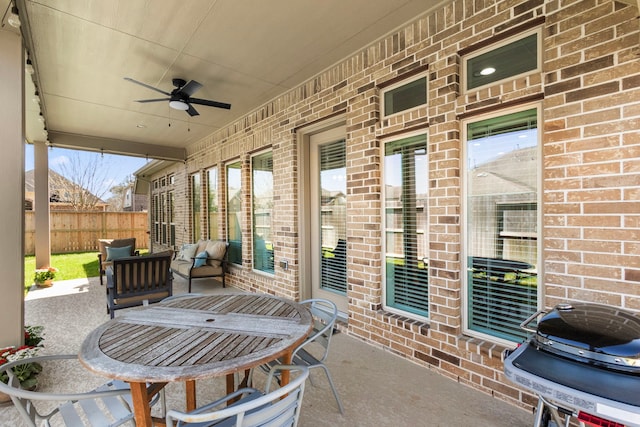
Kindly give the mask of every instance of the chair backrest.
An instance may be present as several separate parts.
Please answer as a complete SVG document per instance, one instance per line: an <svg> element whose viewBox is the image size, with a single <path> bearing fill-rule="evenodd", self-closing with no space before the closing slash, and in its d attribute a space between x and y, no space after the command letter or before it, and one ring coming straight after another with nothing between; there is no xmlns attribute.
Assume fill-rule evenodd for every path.
<svg viewBox="0 0 640 427"><path fill-rule="evenodd" d="M172 286L170 266L171 262L171 255L167 253L166 254L135 257L120 258L113 261L114 297L118 298L142 296L167 290Z"/></svg>
<svg viewBox="0 0 640 427"><path fill-rule="evenodd" d="M91 392L58 394L24 390L20 388L19 380L12 374L12 368L27 363L42 363L55 360L72 360L77 359L77 355L53 355L51 356L38 356L31 358L14 361L1 366L0 373L8 373L9 379L7 384L0 381L0 391L9 395L22 418L28 427L35 427L40 424L42 420L47 420L59 414L65 426L83 426L82 418L87 417L93 425L119 425L134 418L129 405L124 399L130 396L130 391L125 383L110 382ZM32 401L51 401L61 405L44 414L39 413ZM156 398L153 403L159 399Z"/></svg>
<svg viewBox="0 0 640 427"><path fill-rule="evenodd" d="M322 354L314 354L314 357L321 362L325 361L328 355L331 339L338 313L337 305L331 301L324 299L310 299L301 301L301 304L306 306L310 309L313 319L314 324L313 331L305 341L294 351L293 355L294 359L296 355L303 347L308 352L313 352L311 344L318 344L322 349Z"/></svg>
<svg viewBox="0 0 640 427"><path fill-rule="evenodd" d="M170 267L172 255L169 251L159 254L121 258L115 259L111 268L107 270L107 303L110 316L114 318L114 310L156 302L173 295L173 290L172 286L173 278Z"/></svg>
<svg viewBox="0 0 640 427"><path fill-rule="evenodd" d="M242 399L236 403L216 411L210 411L206 408L214 406L215 402L189 414L173 411L167 412L167 426L172 427L174 419L180 419L192 423L196 423L220 420L225 420L221 425L232 425L236 427L249 427L268 426L291 427L297 426L304 392L305 382L309 374L308 368L300 366L288 365L275 365L271 370L267 379L264 393L252 393L257 391L253 389L241 389L229 396L247 394L248 398ZM288 384L272 391L270 386L277 383L276 376L285 369L295 373Z"/></svg>

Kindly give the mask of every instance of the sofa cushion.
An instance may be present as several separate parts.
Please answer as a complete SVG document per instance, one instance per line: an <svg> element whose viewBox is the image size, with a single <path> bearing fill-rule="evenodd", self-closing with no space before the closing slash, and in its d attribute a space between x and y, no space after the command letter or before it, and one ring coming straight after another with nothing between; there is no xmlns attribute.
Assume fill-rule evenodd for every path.
<svg viewBox="0 0 640 427"><path fill-rule="evenodd" d="M214 267L207 265L201 267L196 269L195 268L191 270L191 276L194 278L200 277L219 276L223 275L223 271L222 266Z"/></svg>
<svg viewBox="0 0 640 427"><path fill-rule="evenodd" d="M142 296L138 296L119 298L113 300L116 305L122 305L136 303L141 303L145 300L156 300L163 299L171 295L168 290L166 291L162 291L155 293L149 294Z"/></svg>
<svg viewBox="0 0 640 427"><path fill-rule="evenodd" d="M202 239L197 242L197 246L196 253L199 253L206 250L207 246L210 241L208 240L202 240Z"/></svg>
<svg viewBox="0 0 640 427"><path fill-rule="evenodd" d="M209 259L206 264L213 267L219 268L226 252L226 243L222 241L210 241L208 245L206 250L209 255Z"/></svg>
<svg viewBox="0 0 640 427"><path fill-rule="evenodd" d="M191 265L192 265L191 261L188 262L184 260L178 259L175 260L171 262L171 267L172 271L173 271L188 278L189 275L189 270L191 269Z"/></svg>

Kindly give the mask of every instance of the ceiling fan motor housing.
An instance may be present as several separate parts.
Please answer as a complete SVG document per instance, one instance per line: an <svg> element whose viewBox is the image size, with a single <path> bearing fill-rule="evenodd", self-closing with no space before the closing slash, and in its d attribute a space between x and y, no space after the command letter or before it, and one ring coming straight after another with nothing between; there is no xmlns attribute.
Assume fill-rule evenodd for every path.
<svg viewBox="0 0 640 427"><path fill-rule="evenodd" d="M177 88L179 89L183 87L186 83L187 82L183 79L177 78L173 78L172 80L172 84Z"/></svg>

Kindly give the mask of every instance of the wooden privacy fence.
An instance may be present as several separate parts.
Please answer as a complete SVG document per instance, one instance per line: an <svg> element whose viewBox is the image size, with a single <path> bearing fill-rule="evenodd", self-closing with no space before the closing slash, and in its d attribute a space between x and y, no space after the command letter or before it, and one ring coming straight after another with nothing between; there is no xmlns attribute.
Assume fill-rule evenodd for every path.
<svg viewBox="0 0 640 427"><path fill-rule="evenodd" d="M62 253L98 251L97 240L103 238L111 239L132 237L136 237L136 249L143 249L148 248L149 237L148 233L148 212L79 212L51 211L50 219L51 253ZM33 255L35 251L35 211L25 211L25 255Z"/></svg>

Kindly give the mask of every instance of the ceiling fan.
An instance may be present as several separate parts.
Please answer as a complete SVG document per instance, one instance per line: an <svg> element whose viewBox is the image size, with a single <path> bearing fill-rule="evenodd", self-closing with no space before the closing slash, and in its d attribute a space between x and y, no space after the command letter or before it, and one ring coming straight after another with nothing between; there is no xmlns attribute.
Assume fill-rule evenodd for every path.
<svg viewBox="0 0 640 427"><path fill-rule="evenodd" d="M185 80L178 78L171 79L175 89L169 93L162 90L138 81L128 77L123 79L163 94L170 98L166 98L137 100L136 102L144 103L169 101L169 106L174 109L186 111L191 116L199 115L198 111L190 104L203 105L226 109L230 109L232 105L225 103L192 97L193 94L203 86L196 81L191 80L187 83Z"/></svg>

